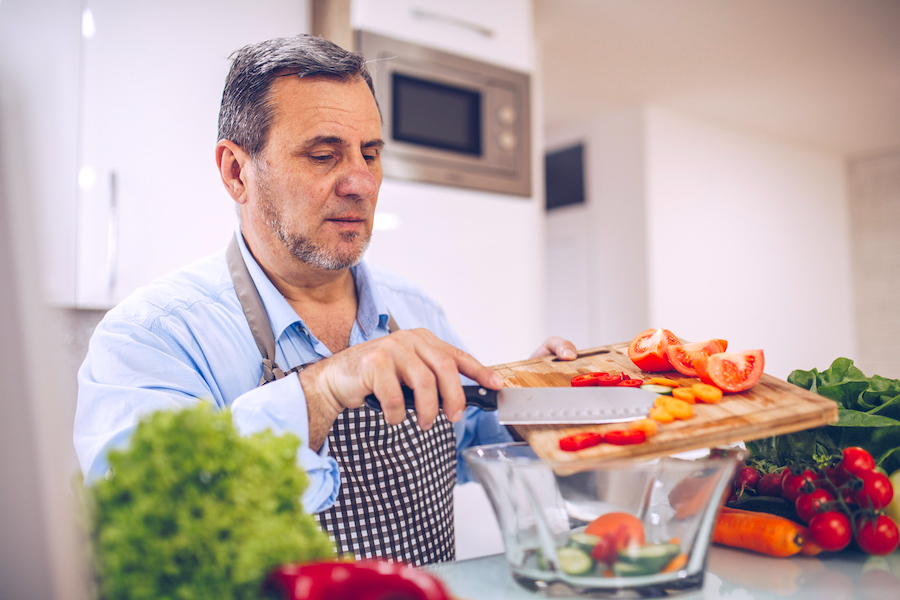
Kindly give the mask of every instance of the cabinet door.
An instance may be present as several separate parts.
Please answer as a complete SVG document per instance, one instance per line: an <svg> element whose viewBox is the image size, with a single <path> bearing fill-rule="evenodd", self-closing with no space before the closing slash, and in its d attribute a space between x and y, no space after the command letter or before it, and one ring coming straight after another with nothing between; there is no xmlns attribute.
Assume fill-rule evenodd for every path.
<svg viewBox="0 0 900 600"><path fill-rule="evenodd" d="M258 0L253 3L230 0L137 0L87 0L83 41L79 149L79 187L77 217L75 305L82 308L103 308L112 306L136 288L195 259L224 248L237 221L234 205L220 181L214 160L219 104L231 53L246 44L309 30L307 1L301 0Z"/></svg>

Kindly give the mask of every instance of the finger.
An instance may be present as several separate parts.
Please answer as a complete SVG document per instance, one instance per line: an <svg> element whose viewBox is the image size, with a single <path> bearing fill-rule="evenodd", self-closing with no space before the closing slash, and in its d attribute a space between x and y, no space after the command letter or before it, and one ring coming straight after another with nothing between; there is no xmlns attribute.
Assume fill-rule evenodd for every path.
<svg viewBox="0 0 900 600"><path fill-rule="evenodd" d="M573 343L569 341L556 336L552 336L545 341L529 358L539 358L549 356L555 356L561 360L574 360L577 356L577 352Z"/></svg>
<svg viewBox="0 0 900 600"><path fill-rule="evenodd" d="M442 342L438 344L427 344L421 345L417 348L420 358L429 368L435 379L442 405L442 410L451 422L457 422L462 419L466 402L459 375L460 371L455 354L459 350L452 346Z"/></svg>
<svg viewBox="0 0 900 600"><path fill-rule="evenodd" d="M406 413L405 402L400 381L397 379L396 375L379 376L374 383L372 392L378 400L385 420L388 424L395 425L400 423L406 419Z"/></svg>

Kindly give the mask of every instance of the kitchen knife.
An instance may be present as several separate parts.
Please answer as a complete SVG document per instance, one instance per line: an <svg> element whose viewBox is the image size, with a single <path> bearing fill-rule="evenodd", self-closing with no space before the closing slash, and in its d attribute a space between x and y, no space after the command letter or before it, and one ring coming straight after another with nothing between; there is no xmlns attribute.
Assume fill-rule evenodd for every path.
<svg viewBox="0 0 900 600"><path fill-rule="evenodd" d="M659 394L644 389L613 386L609 387L541 387L489 389L478 386L463 386L467 406L474 406L489 411L497 410L499 422L505 425L584 424L611 423L629 421L645 417ZM414 395L411 389L404 386L403 390L406 408L415 409ZM380 404L373 394L364 399L367 407L381 411Z"/></svg>

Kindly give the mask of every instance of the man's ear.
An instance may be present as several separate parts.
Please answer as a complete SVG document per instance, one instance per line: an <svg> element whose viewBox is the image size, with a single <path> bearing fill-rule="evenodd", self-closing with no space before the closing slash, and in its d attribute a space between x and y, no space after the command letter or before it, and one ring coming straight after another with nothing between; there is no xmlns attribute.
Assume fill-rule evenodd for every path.
<svg viewBox="0 0 900 600"><path fill-rule="evenodd" d="M248 177L252 162L251 157L239 146L228 139L218 141L216 148L216 161L223 183L231 196L239 204L243 204L247 201Z"/></svg>

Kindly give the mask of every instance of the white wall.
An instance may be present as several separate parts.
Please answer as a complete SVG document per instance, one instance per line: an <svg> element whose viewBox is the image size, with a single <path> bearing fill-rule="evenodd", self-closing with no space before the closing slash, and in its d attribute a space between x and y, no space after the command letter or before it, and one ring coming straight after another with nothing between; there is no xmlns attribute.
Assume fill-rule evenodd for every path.
<svg viewBox="0 0 900 600"><path fill-rule="evenodd" d="M774 139L717 126L656 107L618 110L596 115L581 126L548 134L548 148L561 147L580 139L587 143L586 174L587 205L554 210L547 218L548 260L548 321L583 348L628 340L647 327L665 327L687 340L725 338L734 350L761 348L766 352L766 372L784 379L794 369L826 368L838 356L855 356L850 240L844 162L838 157Z"/></svg>
<svg viewBox="0 0 900 600"><path fill-rule="evenodd" d="M794 369L826 368L838 356L855 356L849 223L844 165L841 158L756 135L729 130L658 108L649 108L646 117L646 197L649 300L649 326L664 326L685 339L725 338L734 350L764 348L767 372L783 379Z"/></svg>

